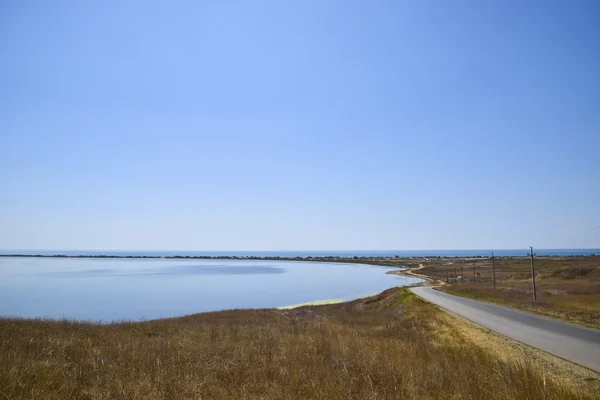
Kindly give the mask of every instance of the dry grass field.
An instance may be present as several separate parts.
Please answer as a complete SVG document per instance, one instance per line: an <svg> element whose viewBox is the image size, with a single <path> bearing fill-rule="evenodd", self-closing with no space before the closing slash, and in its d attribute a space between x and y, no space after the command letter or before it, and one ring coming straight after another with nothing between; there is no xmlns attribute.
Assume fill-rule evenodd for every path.
<svg viewBox="0 0 600 400"><path fill-rule="evenodd" d="M445 284L442 289L452 293L478 299L497 302L555 317L561 318L593 327L600 328L600 256L588 256L584 257L535 257L537 298L534 302L531 278L530 258L525 257L495 258L496 276L496 289L493 285L493 274L491 260L482 258L456 259L428 259L419 261L423 267L417 271ZM461 274L465 278L461 281L454 278Z"/></svg>
<svg viewBox="0 0 600 400"><path fill-rule="evenodd" d="M443 312L417 298L405 289L390 289L377 296L346 303L306 307L290 310L234 310L143 322L102 325L79 322L17 319L0 319L0 399L377 399L597 399L598 377L579 378L561 373L525 354L489 350L490 338L475 342L477 336Z"/></svg>

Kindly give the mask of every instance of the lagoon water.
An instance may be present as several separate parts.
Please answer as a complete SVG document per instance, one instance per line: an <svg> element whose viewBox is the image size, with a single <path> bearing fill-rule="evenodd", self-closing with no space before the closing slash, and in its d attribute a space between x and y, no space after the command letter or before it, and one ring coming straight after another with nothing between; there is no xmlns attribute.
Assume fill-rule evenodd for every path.
<svg viewBox="0 0 600 400"><path fill-rule="evenodd" d="M0 257L0 316L17 316L31 318L62 318L99 321L139 320L178 316L200 312L240 308L261 308L285 306L326 299L348 300L377 293L391 287L417 283L418 279L388 274L391 268L353 264L280 261L220 260L126 259L115 259Z"/></svg>

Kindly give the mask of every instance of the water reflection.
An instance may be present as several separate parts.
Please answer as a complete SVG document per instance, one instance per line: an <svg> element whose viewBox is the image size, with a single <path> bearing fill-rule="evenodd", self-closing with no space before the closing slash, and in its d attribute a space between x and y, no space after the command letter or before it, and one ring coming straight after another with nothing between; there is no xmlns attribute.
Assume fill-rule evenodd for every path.
<svg viewBox="0 0 600 400"><path fill-rule="evenodd" d="M272 266L247 266L245 267L224 265L216 266L189 265L191 266L175 266L158 269L139 270L132 273L128 271L113 269L92 269L72 271L44 272L37 273L37 275L59 278L94 277L101 275L106 276L120 276L125 277L146 276L169 275L244 275L267 274L280 274L285 272L286 269Z"/></svg>
<svg viewBox="0 0 600 400"><path fill-rule="evenodd" d="M366 293L377 293L391 287L412 284L419 279L387 274L390 268L350 264L303 262L233 260L108 259L24 258L0 258L0 316L45 317L103 321L136 320L177 316L207 311L241 308L268 308L335 298L347 300L362 296Z"/></svg>

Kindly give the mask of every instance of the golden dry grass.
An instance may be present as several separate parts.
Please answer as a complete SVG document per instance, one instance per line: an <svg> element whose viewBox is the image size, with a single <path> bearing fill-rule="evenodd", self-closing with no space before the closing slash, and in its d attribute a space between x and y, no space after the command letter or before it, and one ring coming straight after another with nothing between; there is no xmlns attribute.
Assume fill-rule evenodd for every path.
<svg viewBox="0 0 600 400"><path fill-rule="evenodd" d="M591 399L595 397L587 386L550 376L541 367L525 357L517 357L507 361L474 344L441 311L417 298L404 289L391 289L377 296L353 302L288 310L236 310L137 323L102 325L64 321L0 319L0 399L362 399Z"/></svg>
<svg viewBox="0 0 600 400"><path fill-rule="evenodd" d="M565 319L600 329L600 256L588 256L586 257L543 257L535 260L536 272L537 298L534 302L531 280L530 260L526 258L504 258L496 260L496 288L493 287L491 261L486 259L449 260L432 260L418 271L442 282L450 275L449 284L441 289L458 295L505 304L551 316ZM459 275L462 267L466 280L459 282L453 279L455 272ZM473 270L477 276L473 278Z"/></svg>

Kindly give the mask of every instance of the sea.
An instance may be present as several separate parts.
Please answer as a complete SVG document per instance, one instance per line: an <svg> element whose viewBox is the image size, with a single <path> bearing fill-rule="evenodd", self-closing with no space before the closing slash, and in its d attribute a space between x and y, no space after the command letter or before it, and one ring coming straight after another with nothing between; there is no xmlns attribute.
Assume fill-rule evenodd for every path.
<svg viewBox="0 0 600 400"><path fill-rule="evenodd" d="M494 253L495 256L524 256L529 254L530 248L517 249L437 250L264 250L260 251L252 250L247 251L241 250L163 250L159 251L153 250L45 250L29 249L25 250L9 249L0 250L0 255L31 255L54 256L58 255L73 256L90 256L137 257L149 256L156 257L183 256L214 257L279 257L283 258L332 257L458 257L486 257ZM600 249L534 249L534 253L538 256L577 256L600 255Z"/></svg>

